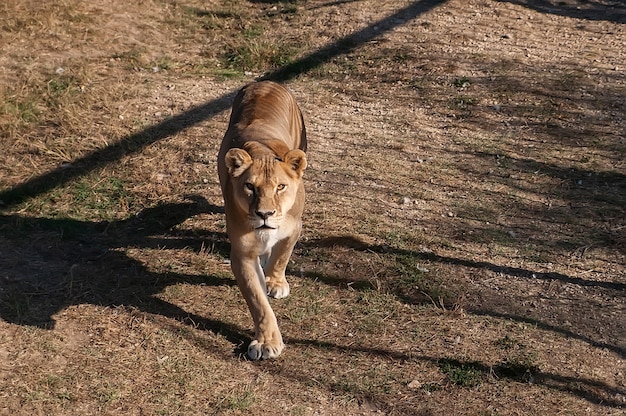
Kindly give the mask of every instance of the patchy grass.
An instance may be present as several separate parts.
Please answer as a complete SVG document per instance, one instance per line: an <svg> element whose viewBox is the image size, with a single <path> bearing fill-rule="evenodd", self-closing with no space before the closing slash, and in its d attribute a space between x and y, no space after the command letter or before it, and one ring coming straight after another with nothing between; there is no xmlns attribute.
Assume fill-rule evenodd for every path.
<svg viewBox="0 0 626 416"><path fill-rule="evenodd" d="M452 384L463 387L473 387L478 386L481 382L481 378L483 375L482 366L480 363L472 362L460 362L454 359L444 359L439 363L439 367L442 372Z"/></svg>
<svg viewBox="0 0 626 416"><path fill-rule="evenodd" d="M624 142L623 9L597 2L576 10L563 3L546 9L529 3L484 1L401 2L379 1L149 1L138 5L116 1L100 4L71 0L60 3L10 2L0 5L0 148L0 400L7 412L35 414L240 414L271 410L277 414L618 414L625 407L624 324L626 167ZM256 77L282 80L294 92L304 112L310 141L305 229L287 270L293 294L281 301L272 300L288 348L278 361L248 363L244 354L251 337L251 318L230 272L215 158L236 90Z"/></svg>

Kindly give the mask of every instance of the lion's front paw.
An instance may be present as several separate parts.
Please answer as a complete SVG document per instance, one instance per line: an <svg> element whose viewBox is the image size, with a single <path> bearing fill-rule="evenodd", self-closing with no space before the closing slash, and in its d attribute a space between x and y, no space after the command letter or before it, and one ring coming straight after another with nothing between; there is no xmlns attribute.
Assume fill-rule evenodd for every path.
<svg viewBox="0 0 626 416"><path fill-rule="evenodd" d="M279 299L284 298L288 296L290 292L290 288L288 283L286 280L280 281L271 279L266 281L267 290L267 294L271 297Z"/></svg>
<svg viewBox="0 0 626 416"><path fill-rule="evenodd" d="M261 343L257 340L253 340L249 345L247 353L248 357L253 360L268 359L277 358L281 353L284 348L284 345L282 341L278 342L271 342Z"/></svg>

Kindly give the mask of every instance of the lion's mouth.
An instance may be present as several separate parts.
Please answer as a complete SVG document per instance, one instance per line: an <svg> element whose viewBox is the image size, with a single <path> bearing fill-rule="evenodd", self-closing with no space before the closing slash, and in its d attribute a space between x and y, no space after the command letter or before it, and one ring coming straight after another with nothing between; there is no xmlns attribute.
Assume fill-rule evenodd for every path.
<svg viewBox="0 0 626 416"><path fill-rule="evenodd" d="M272 227L266 224L264 224L256 228L256 230L273 230L277 228L273 227Z"/></svg>

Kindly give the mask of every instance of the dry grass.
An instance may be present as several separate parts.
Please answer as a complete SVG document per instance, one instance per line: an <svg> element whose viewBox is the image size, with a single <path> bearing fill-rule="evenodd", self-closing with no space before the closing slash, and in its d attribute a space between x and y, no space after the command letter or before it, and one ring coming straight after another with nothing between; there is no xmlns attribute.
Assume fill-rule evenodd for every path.
<svg viewBox="0 0 626 416"><path fill-rule="evenodd" d="M239 414L255 412L298 415L329 414L622 414L626 403L624 302L626 178L624 124L626 97L624 6L612 2L466 1L160 1L91 3L69 0L55 2L7 1L0 8L0 243L0 414ZM243 353L250 337L251 319L230 273L215 159L233 95L240 86L260 76L284 81L295 93L305 113L310 139L305 230L289 267L292 296L273 302L288 348L278 361L246 362Z"/></svg>

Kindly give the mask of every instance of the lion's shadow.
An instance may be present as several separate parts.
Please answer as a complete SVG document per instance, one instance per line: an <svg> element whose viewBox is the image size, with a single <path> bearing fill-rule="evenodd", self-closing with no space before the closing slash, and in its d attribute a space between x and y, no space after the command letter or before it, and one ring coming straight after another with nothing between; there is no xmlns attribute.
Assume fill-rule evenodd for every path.
<svg viewBox="0 0 626 416"><path fill-rule="evenodd" d="M142 311L175 319L215 333L219 333L236 346L249 338L249 334L232 324L195 315L155 296L167 287L182 282L208 286L235 285L234 280L217 275L186 274L173 272L156 273L150 270L142 263L126 254L127 248L181 249L185 248L198 252L208 245L219 256L228 257L228 244L226 234L220 231L174 230L175 226L197 214L222 214L224 208L209 204L203 197L191 196L185 202L164 204L149 208L130 218L111 222L92 222L67 219L32 218L15 215L0 216L1 243L5 248L0 251L0 318L10 323L53 329L55 324L54 315L71 305L88 304L108 306L119 305L134 307Z"/></svg>

